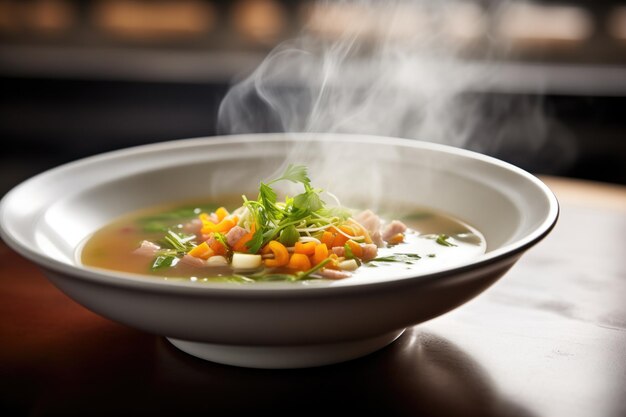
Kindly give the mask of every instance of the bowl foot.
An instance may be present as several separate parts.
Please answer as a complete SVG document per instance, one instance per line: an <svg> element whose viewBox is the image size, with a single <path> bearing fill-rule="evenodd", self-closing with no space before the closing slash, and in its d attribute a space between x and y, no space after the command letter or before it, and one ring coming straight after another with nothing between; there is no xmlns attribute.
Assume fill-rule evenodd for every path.
<svg viewBox="0 0 626 417"><path fill-rule="evenodd" d="M222 364L251 368L276 369L302 368L328 365L346 361L364 356L380 349L395 341L404 331L403 329L372 338L338 343L288 346L259 346L215 344L189 341L171 338L166 338L177 348L189 354L202 359Z"/></svg>

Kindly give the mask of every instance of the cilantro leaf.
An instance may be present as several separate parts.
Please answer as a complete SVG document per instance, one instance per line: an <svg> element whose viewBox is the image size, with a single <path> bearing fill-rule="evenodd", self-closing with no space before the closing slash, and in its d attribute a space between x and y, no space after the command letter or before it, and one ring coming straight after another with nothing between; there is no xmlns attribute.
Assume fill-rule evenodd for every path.
<svg viewBox="0 0 626 417"><path fill-rule="evenodd" d="M316 191L317 190L309 189L303 193L296 196L293 201L293 206L297 209L308 213L317 211L324 207L324 203Z"/></svg>
<svg viewBox="0 0 626 417"><path fill-rule="evenodd" d="M455 247L458 246L448 241L449 237L448 235L444 234L439 234L436 239L436 243L443 246L450 247Z"/></svg>
<svg viewBox="0 0 626 417"><path fill-rule="evenodd" d="M155 258L151 267L152 270L155 270L167 267L171 267L175 266L178 262L179 260L180 259L173 255L162 255Z"/></svg>
<svg viewBox="0 0 626 417"><path fill-rule="evenodd" d="M397 253L391 255L380 257L374 258L369 262L396 262L411 263L422 258L418 254L410 253Z"/></svg>
<svg viewBox="0 0 626 417"><path fill-rule="evenodd" d="M168 230L163 240L165 244L169 246L173 249L178 252L187 252L192 249L195 245L194 240L196 238L195 235L186 235L181 233L177 233L171 230Z"/></svg>
<svg viewBox="0 0 626 417"><path fill-rule="evenodd" d="M264 240L263 231L262 229L258 229L253 235L252 239L245 244L245 245L248 249L249 254L250 253L257 253L261 247L262 245Z"/></svg>
<svg viewBox="0 0 626 417"><path fill-rule="evenodd" d="M304 184L308 186L310 183L310 179L308 178L308 174L306 166L302 165L297 165L289 164L282 176L276 179L269 182L269 184L283 180L287 180L296 183L300 183Z"/></svg>

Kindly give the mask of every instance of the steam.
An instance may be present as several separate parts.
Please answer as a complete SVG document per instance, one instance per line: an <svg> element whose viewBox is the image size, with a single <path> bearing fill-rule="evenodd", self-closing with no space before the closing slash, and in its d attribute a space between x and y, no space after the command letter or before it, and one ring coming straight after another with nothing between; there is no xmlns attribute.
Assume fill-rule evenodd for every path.
<svg viewBox="0 0 626 417"><path fill-rule="evenodd" d="M500 65L489 57L503 48L492 40L484 11L472 3L447 0L433 1L407 0L344 0L340 1L319 1L312 7L308 25L296 39L286 41L275 48L252 74L231 88L220 106L218 124L219 133L296 132L356 133L416 139L467 148L497 156L509 155L512 159L533 158L541 152L548 164L555 164L554 158L545 154L546 137L554 128L545 120L541 100L518 96L487 101L480 91L496 83ZM507 7L497 4L495 9ZM560 147L556 152L564 156Z"/></svg>

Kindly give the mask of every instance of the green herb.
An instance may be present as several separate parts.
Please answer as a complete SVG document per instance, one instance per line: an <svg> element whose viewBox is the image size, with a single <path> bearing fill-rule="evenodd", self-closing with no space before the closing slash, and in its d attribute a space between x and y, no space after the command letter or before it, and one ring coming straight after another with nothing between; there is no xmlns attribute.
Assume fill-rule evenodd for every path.
<svg viewBox="0 0 626 417"><path fill-rule="evenodd" d="M156 257L151 267L152 270L155 270L167 267L171 267L175 266L178 262L179 260L180 259L173 255L162 255Z"/></svg>
<svg viewBox="0 0 626 417"><path fill-rule="evenodd" d="M194 242L195 235L185 235L181 233L177 233L171 230L168 230L163 240L165 244L166 244L176 251L180 253L185 253L192 249L196 246Z"/></svg>
<svg viewBox="0 0 626 417"><path fill-rule="evenodd" d="M245 244L245 245L248 249L249 253L257 253L263 244L263 231L261 230L257 230L253 235L252 239Z"/></svg>
<svg viewBox="0 0 626 417"><path fill-rule="evenodd" d="M450 247L454 247L458 245L456 245L448 241L449 237L448 235L444 234L439 234L436 239L436 243L443 246Z"/></svg>
<svg viewBox="0 0 626 417"><path fill-rule="evenodd" d="M320 195L322 190L311 187L306 167L299 165L289 165L283 175L260 185L257 200L250 200L243 196L244 204L251 216L256 228L253 239L246 245L251 253L256 253L264 245L275 238L288 246L292 246L300 235L308 235L346 220L351 215L344 209L331 210L325 207ZM280 181L288 181L302 184L305 190L294 197L287 196L284 201L280 202L272 185Z"/></svg>
<svg viewBox="0 0 626 417"><path fill-rule="evenodd" d="M307 168L302 165L297 165L289 164L282 176L269 182L271 184L283 180L288 180L295 183L302 183L307 185L310 184L310 180L308 177Z"/></svg>
<svg viewBox="0 0 626 417"><path fill-rule="evenodd" d="M213 235L215 239L227 248L229 248L229 246L226 237L223 233L221 233L217 232Z"/></svg>
<svg viewBox="0 0 626 417"><path fill-rule="evenodd" d="M309 278L311 275L323 268L326 264L330 262L331 260L332 259L328 258L326 259L310 269L306 271L296 274L298 279L301 280Z"/></svg>
<svg viewBox="0 0 626 417"><path fill-rule="evenodd" d="M168 230L161 243L162 243L163 248L157 251L157 255L152 264L151 269L155 270L167 267L173 267L179 262L180 258L196 246L194 240L196 235L187 235Z"/></svg>
<svg viewBox="0 0 626 417"><path fill-rule="evenodd" d="M344 257L347 259L354 259L359 267L362 265L361 260L357 257L354 254L350 246L346 243L345 245L344 243Z"/></svg>
<svg viewBox="0 0 626 417"><path fill-rule="evenodd" d="M432 258L436 257L436 254L431 254L433 253L426 255L430 258Z"/></svg>
<svg viewBox="0 0 626 417"><path fill-rule="evenodd" d="M396 262L411 263L422 258L418 254L408 253L399 253L381 257L375 258L368 262Z"/></svg>
<svg viewBox="0 0 626 417"><path fill-rule="evenodd" d="M289 225L283 229L280 235L279 242L288 247L294 246L299 239L300 235L295 226L296 225Z"/></svg>
<svg viewBox="0 0 626 417"><path fill-rule="evenodd" d="M345 245L344 243L344 257L347 259L354 259L355 257L350 246L346 243Z"/></svg>

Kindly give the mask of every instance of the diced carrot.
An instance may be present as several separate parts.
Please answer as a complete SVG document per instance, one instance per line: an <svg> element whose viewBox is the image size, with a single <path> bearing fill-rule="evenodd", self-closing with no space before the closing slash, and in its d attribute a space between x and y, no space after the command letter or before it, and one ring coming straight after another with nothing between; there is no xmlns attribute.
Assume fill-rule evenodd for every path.
<svg viewBox="0 0 626 417"><path fill-rule="evenodd" d="M224 207L219 207L215 212L219 222L221 222L226 217L230 214L229 213Z"/></svg>
<svg viewBox="0 0 626 417"><path fill-rule="evenodd" d="M296 242L294 252L297 253L304 254L308 256L313 255L315 252L316 243L312 241L310 242Z"/></svg>
<svg viewBox="0 0 626 417"><path fill-rule="evenodd" d="M332 253L327 257L331 260L323 267L325 268L334 269L338 269L339 259L339 258L336 254Z"/></svg>
<svg viewBox="0 0 626 417"><path fill-rule="evenodd" d="M311 263L307 255L300 253L295 253L291 255L288 265L287 264L288 268L301 271L305 271L311 268Z"/></svg>
<svg viewBox="0 0 626 417"><path fill-rule="evenodd" d="M346 241L346 245L348 245L351 251L354 256L360 259L363 257L363 248L356 242L350 239Z"/></svg>
<svg viewBox="0 0 626 417"><path fill-rule="evenodd" d="M274 240L273 240L268 243L264 249L268 253L271 251L274 255L274 259L266 259L265 262L266 266L271 267L277 267L286 266L289 262L289 253L286 247L279 242Z"/></svg>
<svg viewBox="0 0 626 417"><path fill-rule="evenodd" d="M334 239L332 244L331 247L335 247L339 246L341 247L346 243L349 238L338 232L337 232Z"/></svg>
<svg viewBox="0 0 626 417"><path fill-rule="evenodd" d="M221 255L223 256L227 254L228 250L219 240L215 239L209 239L212 241L209 245L212 250L213 250L215 255Z"/></svg>
<svg viewBox="0 0 626 417"><path fill-rule="evenodd" d="M196 246L188 252L188 254L194 257L202 259L207 259L215 254L215 251L205 242L202 243Z"/></svg>
<svg viewBox="0 0 626 417"><path fill-rule="evenodd" d="M330 249L335 238L335 234L329 231L324 231L321 237L320 241L327 246L328 249Z"/></svg>
<svg viewBox="0 0 626 417"><path fill-rule="evenodd" d="M393 245L401 243L404 241L404 234L402 233L397 233L389 238L386 242Z"/></svg>
<svg viewBox="0 0 626 417"><path fill-rule="evenodd" d="M226 233L231 229L237 224L238 220L237 215L230 218L226 218L218 223L217 224L210 221L203 221L203 226L201 230L202 233L208 233L215 232Z"/></svg>
<svg viewBox="0 0 626 417"><path fill-rule="evenodd" d="M339 226L339 230L344 233L340 233L335 227L330 228L334 230L336 234L331 247L343 246L349 238L348 236L355 236L358 234L352 226L344 224L344 225Z"/></svg>
<svg viewBox="0 0 626 417"><path fill-rule="evenodd" d="M328 258L329 252L328 247L323 243L315 245L315 251L313 257L313 262L316 266L317 265L322 262L327 258Z"/></svg>
<svg viewBox="0 0 626 417"><path fill-rule="evenodd" d="M244 235L234 244L233 249L234 251L239 252L243 252L247 253L249 248L245 245L253 238L255 232L249 232Z"/></svg>

